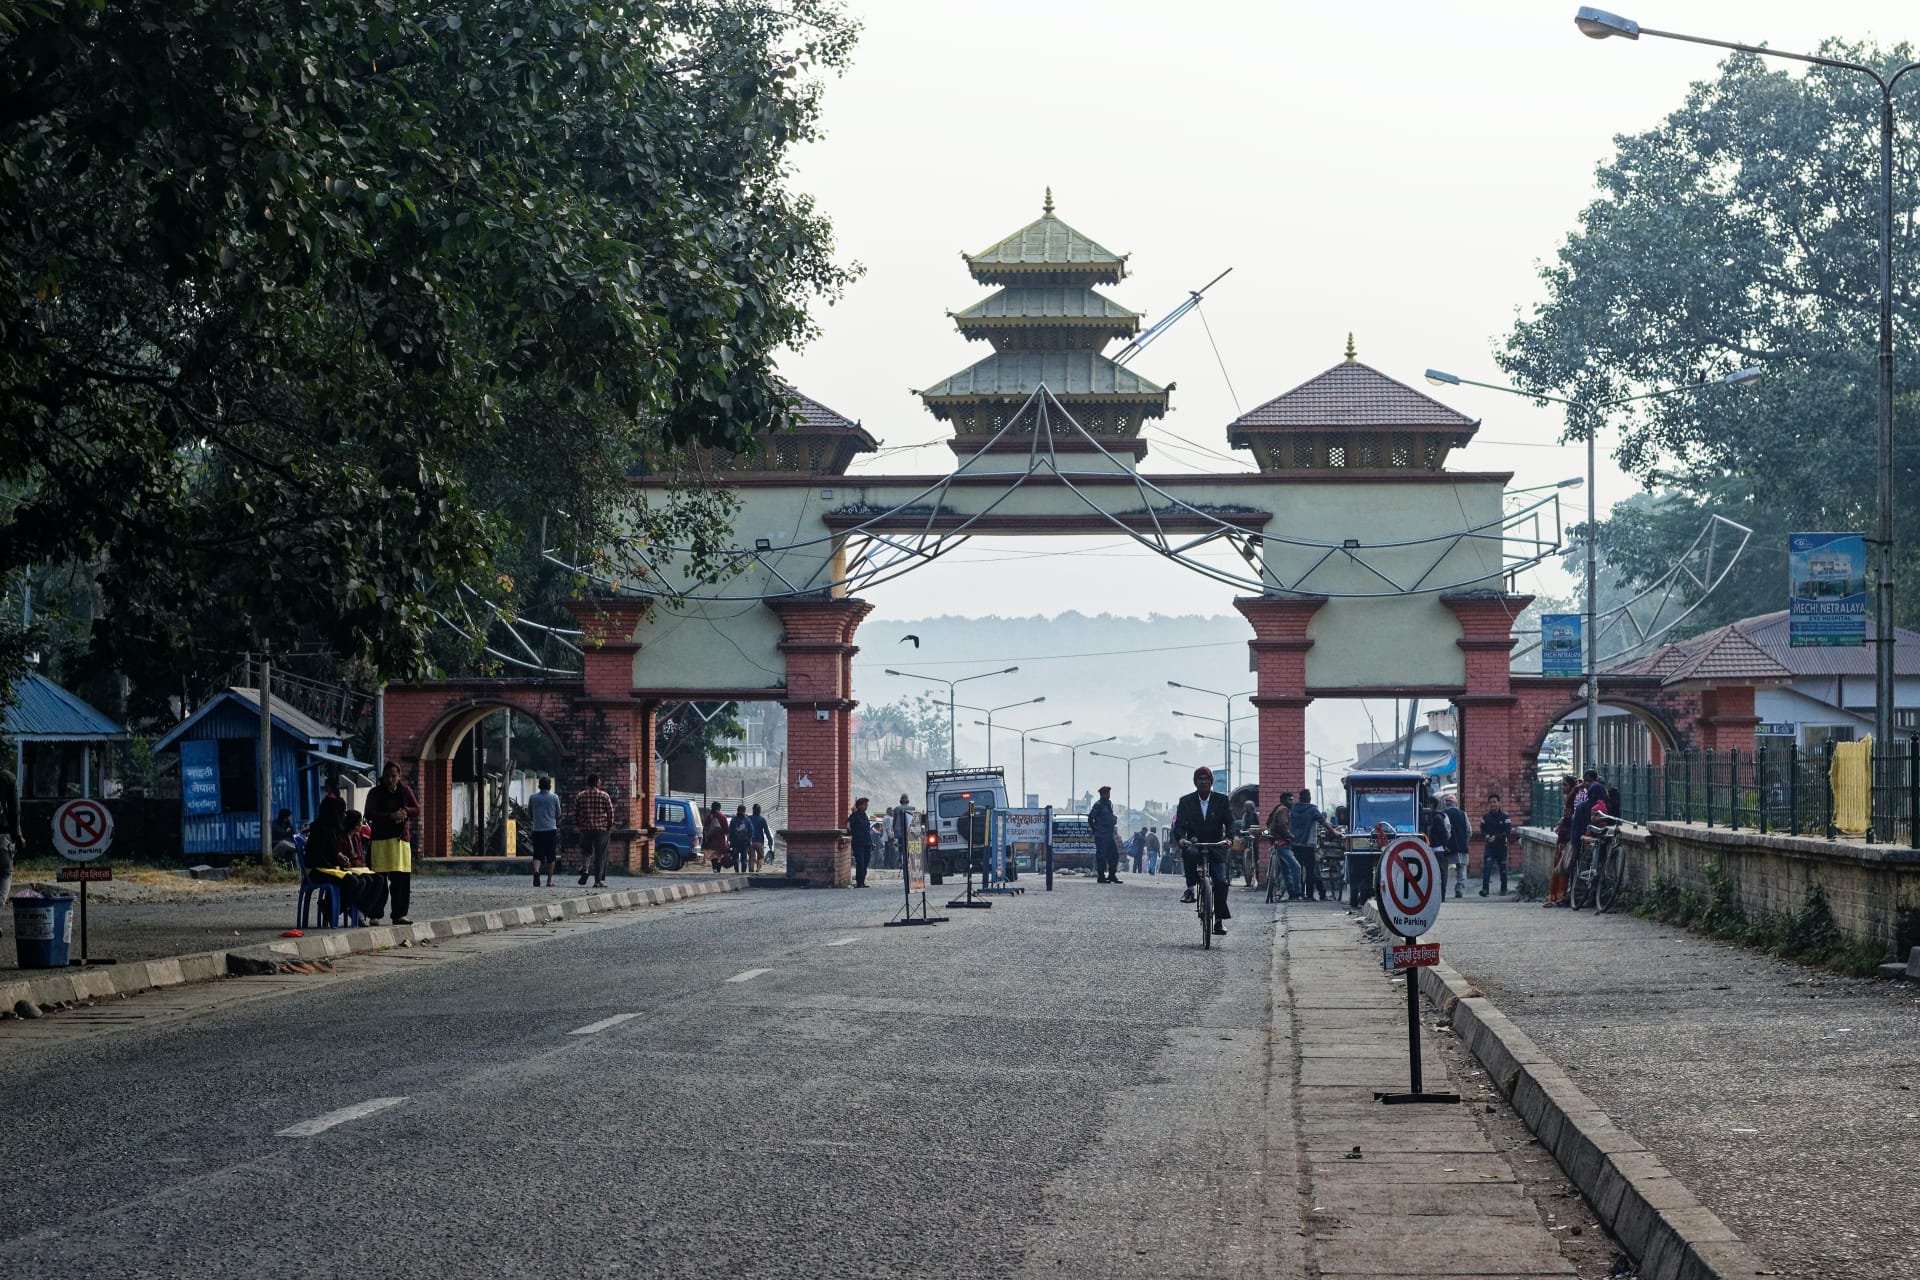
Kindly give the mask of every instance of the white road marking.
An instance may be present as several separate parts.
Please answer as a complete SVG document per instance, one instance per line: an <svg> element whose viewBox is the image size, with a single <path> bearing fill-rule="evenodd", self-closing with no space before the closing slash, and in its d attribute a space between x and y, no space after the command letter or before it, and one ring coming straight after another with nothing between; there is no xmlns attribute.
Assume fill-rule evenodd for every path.
<svg viewBox="0 0 1920 1280"><path fill-rule="evenodd" d="M826 945L832 947L846 946L855 943L858 939L855 937L845 937L830 941Z"/></svg>
<svg viewBox="0 0 1920 1280"><path fill-rule="evenodd" d="M592 1034L605 1030L641 1016L641 1014L631 1012L612 1016L607 1018L571 1031L570 1035L585 1035Z"/></svg>
<svg viewBox="0 0 1920 1280"><path fill-rule="evenodd" d="M338 1125L360 1119L407 1101L406 1096L375 1098L298 1123L280 1131L276 1136L298 1138L311 1137Z"/></svg>
<svg viewBox="0 0 1920 1280"><path fill-rule="evenodd" d="M771 971L766 968L754 968L730 977L726 981L730 983L744 983Z"/></svg>

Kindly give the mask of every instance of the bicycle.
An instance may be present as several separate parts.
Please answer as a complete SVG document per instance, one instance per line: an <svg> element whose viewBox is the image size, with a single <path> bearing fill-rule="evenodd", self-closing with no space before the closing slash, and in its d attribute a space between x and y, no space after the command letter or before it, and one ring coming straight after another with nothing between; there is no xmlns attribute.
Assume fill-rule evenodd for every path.
<svg viewBox="0 0 1920 1280"><path fill-rule="evenodd" d="M1210 949L1215 924L1214 884L1208 860L1201 855L1200 859L1198 882L1195 886L1195 902L1202 932L1203 949ZM1219 850L1223 856L1233 843L1229 840L1212 842L1182 841L1182 850L1191 849L1203 856L1208 850Z"/></svg>
<svg viewBox="0 0 1920 1280"><path fill-rule="evenodd" d="M1568 890L1573 909L1582 909L1591 901L1600 913L1608 913L1617 900L1625 879L1624 852L1618 838L1621 820L1607 814L1597 814L1590 821L1589 834L1583 838L1583 865L1577 865Z"/></svg>

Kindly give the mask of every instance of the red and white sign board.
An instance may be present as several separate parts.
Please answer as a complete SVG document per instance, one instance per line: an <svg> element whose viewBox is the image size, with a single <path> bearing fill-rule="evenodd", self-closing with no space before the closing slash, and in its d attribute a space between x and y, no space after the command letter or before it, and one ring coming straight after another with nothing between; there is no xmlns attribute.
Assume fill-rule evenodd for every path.
<svg viewBox="0 0 1920 1280"><path fill-rule="evenodd" d="M65 803L56 810L53 820L53 839L56 849L70 861L84 862L98 858L110 846L113 829L113 819L105 804L95 799L77 799Z"/></svg>
<svg viewBox="0 0 1920 1280"><path fill-rule="evenodd" d="M60 882L100 882L113 880L113 869L110 865L90 866L81 866L61 868L57 871L56 880Z"/></svg>
<svg viewBox="0 0 1920 1280"><path fill-rule="evenodd" d="M1383 968L1394 971L1418 967L1429 967L1439 964L1440 948L1438 943L1424 944L1408 944L1383 948Z"/></svg>
<svg viewBox="0 0 1920 1280"><path fill-rule="evenodd" d="M1381 917L1390 930L1406 939L1415 939L1434 928L1444 897L1439 859L1422 839L1412 836L1403 836L1391 842L1383 852L1379 867L1380 883L1378 897Z"/></svg>

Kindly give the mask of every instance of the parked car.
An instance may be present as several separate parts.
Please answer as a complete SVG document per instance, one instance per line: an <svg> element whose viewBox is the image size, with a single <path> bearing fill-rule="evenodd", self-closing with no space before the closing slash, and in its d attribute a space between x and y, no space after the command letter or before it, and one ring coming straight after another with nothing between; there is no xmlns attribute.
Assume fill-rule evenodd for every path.
<svg viewBox="0 0 1920 1280"><path fill-rule="evenodd" d="M657 829L654 848L654 863L659 870L665 872L675 871L699 854L702 830L700 817L692 801L681 799L656 797L654 823Z"/></svg>

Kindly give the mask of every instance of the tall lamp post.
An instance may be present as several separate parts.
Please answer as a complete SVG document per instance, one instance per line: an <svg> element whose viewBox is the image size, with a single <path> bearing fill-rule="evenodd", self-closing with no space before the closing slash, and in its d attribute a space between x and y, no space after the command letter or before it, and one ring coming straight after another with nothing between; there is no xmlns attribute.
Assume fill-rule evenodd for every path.
<svg viewBox="0 0 1920 1280"><path fill-rule="evenodd" d="M1856 72L1872 77L1882 96L1880 119L1879 322L1877 345L1877 398L1876 589L1875 736L1881 744L1892 741L1894 701L1893 446L1894 355L1893 342L1893 142L1895 122L1892 94L1902 76L1920 69L1920 63L1909 63L1887 74L1866 65L1818 55L1809 55L1643 27L1631 20L1593 7L1580 7L1574 20L1581 33L1597 40L1618 37L1634 40L1646 35Z"/></svg>
<svg viewBox="0 0 1920 1280"><path fill-rule="evenodd" d="M1071 725L1073 721L1069 719L1027 729L1018 729L1011 726L1004 726L1019 736L1021 745L1020 764L1020 782L1021 802L1024 806L1026 794L1025 788L1025 773L1026 743L1028 735L1045 730ZM975 724L986 724L987 722L976 721ZM989 738L991 733L991 727L989 723Z"/></svg>
<svg viewBox="0 0 1920 1280"><path fill-rule="evenodd" d="M1044 702L1047 698L1043 695L1034 698L1024 699L990 708L975 706L968 704L956 704L961 708L981 712L987 716L986 721L975 721L976 724L983 724L987 729L987 766L991 766L993 762L993 751L992 736L994 715L1010 708Z"/></svg>
<svg viewBox="0 0 1920 1280"><path fill-rule="evenodd" d="M1223 698L1226 706L1224 723L1227 749L1223 754L1223 766L1231 775L1231 724L1233 717L1231 706L1233 699L1241 697L1251 697L1256 691L1252 690L1229 694L1199 687L1168 679L1167 684L1171 687Z"/></svg>
<svg viewBox="0 0 1920 1280"><path fill-rule="evenodd" d="M1077 806L1077 754L1079 750L1106 743L1117 741L1117 734L1076 744L1069 744L1056 741L1034 738L1034 742L1069 750L1070 754L1070 785L1069 806Z"/></svg>
<svg viewBox="0 0 1920 1280"><path fill-rule="evenodd" d="M1131 799L1131 766L1135 761L1166 756L1168 751L1163 750L1125 757L1094 751L1089 752L1090 756L1096 756L1125 762L1126 766L1128 819L1130 823L1133 810Z"/></svg>
<svg viewBox="0 0 1920 1280"><path fill-rule="evenodd" d="M1596 444L1600 415L1610 408L1633 402L1717 387L1745 385L1761 376L1763 369L1750 367L1707 381L1597 401L1581 401L1499 384L1478 381L1431 368L1424 373L1427 381L1436 385L1467 385L1561 405L1569 410L1569 424L1578 422L1586 438L1587 471L1586 475L1587 519L1583 663L1585 692L1585 767L1595 768L1598 762L1598 707L1597 561Z"/></svg>
<svg viewBox="0 0 1920 1280"><path fill-rule="evenodd" d="M1244 778L1244 743L1230 743L1226 749L1232 753L1234 763L1231 778ZM1226 742L1222 736L1207 734L1196 731L1193 735L1195 739L1217 743Z"/></svg>
<svg viewBox="0 0 1920 1280"><path fill-rule="evenodd" d="M949 694L949 770L955 767L957 741L955 711L954 689L958 684L998 675L1013 673L1019 670L1016 665L1001 670L984 672L951 680L922 674L891 669L883 669L887 675L918 679L946 686Z"/></svg>

